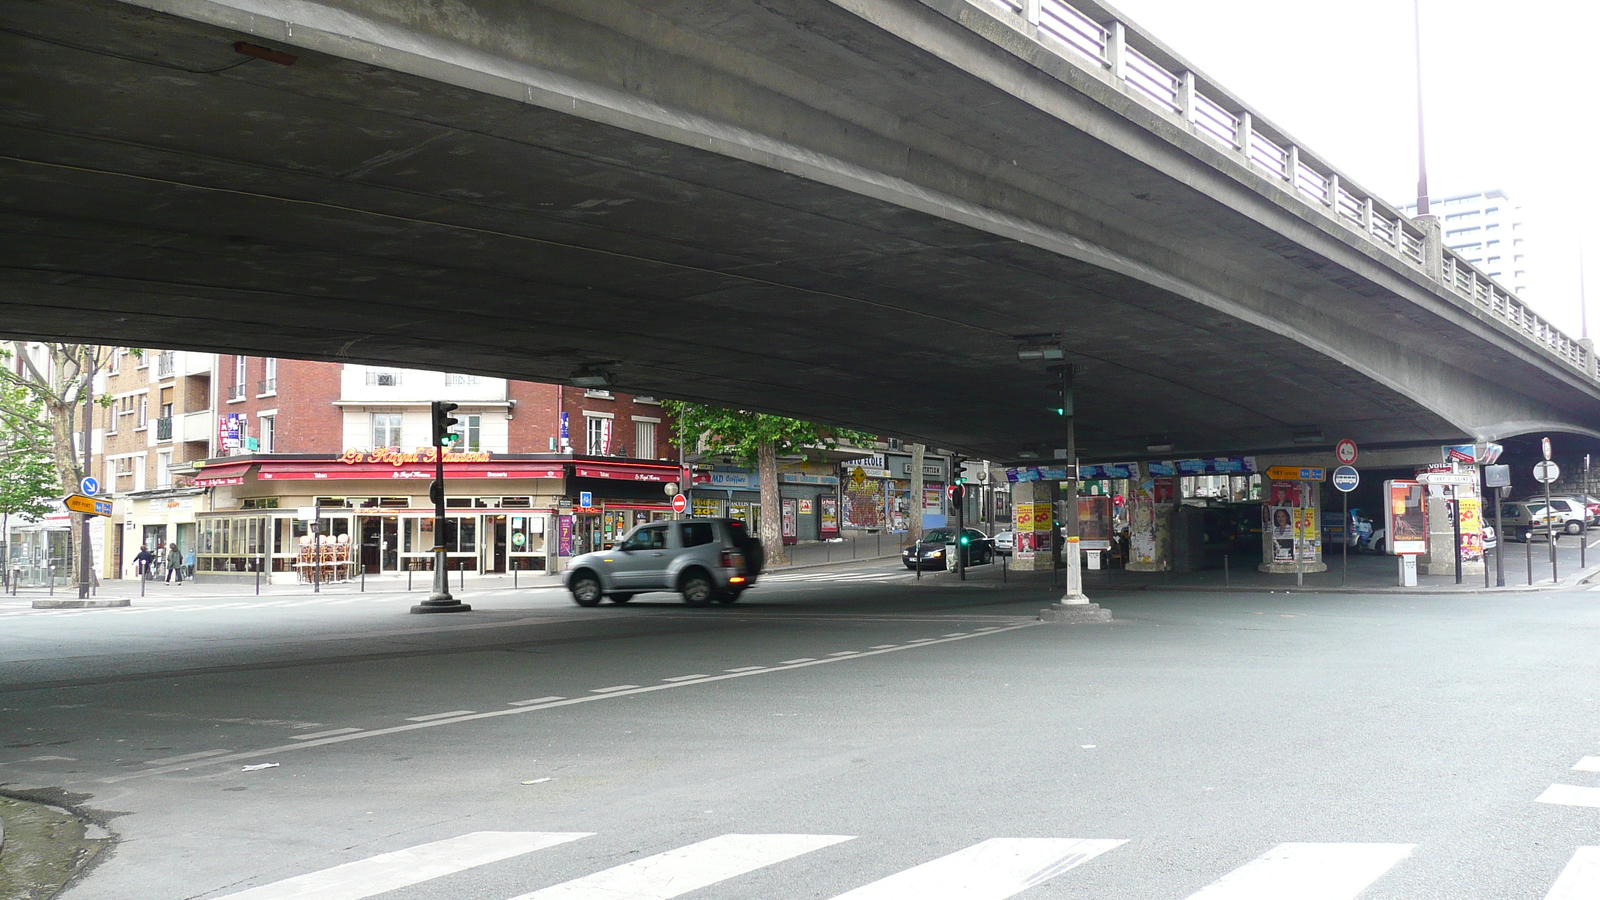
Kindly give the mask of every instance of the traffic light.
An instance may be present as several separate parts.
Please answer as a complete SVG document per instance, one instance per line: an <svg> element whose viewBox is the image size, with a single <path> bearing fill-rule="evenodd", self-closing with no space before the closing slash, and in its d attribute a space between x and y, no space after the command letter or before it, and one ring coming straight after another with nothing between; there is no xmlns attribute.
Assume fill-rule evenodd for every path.
<svg viewBox="0 0 1600 900"><path fill-rule="evenodd" d="M440 401L435 401L431 404L432 410L432 425L433 445L440 447L452 444L460 439L460 435L452 432L453 427L459 423L458 419L448 414L459 408L459 404Z"/></svg>

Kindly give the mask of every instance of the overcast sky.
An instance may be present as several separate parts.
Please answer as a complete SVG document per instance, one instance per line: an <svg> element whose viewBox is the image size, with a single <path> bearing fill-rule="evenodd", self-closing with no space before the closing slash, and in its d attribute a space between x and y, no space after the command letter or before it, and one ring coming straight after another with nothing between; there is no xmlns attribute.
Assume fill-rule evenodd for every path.
<svg viewBox="0 0 1600 900"><path fill-rule="evenodd" d="M1429 194L1436 198L1500 187L1524 207L1530 233L1530 304L1574 336L1578 335L1578 234L1584 232L1588 279L1600 295L1600 231L1589 224L1600 209L1594 123L1600 55L1590 45L1600 30L1600 4L1578 0L1421 0ZM1341 0L1335 4L1270 0L1112 0L1125 15L1358 183L1397 205L1416 200L1417 169L1412 0ZM1600 336L1600 318L1593 319L1591 331Z"/></svg>

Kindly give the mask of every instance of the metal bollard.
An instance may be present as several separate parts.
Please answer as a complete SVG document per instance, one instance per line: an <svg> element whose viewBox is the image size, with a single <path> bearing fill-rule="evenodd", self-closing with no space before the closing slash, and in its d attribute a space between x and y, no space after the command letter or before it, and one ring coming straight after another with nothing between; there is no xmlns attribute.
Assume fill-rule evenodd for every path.
<svg viewBox="0 0 1600 900"><path fill-rule="evenodd" d="M367 573L367 566L363 563L361 568L360 587L360 592L364 593L365 587L365 577Z"/></svg>
<svg viewBox="0 0 1600 900"><path fill-rule="evenodd" d="M1525 538L1525 545L1527 572L1527 583L1530 587L1533 583L1531 547L1531 542L1532 532L1530 531Z"/></svg>
<svg viewBox="0 0 1600 900"><path fill-rule="evenodd" d="M518 582L520 567L514 565L512 569L513 573L513 584L514 590L518 588Z"/></svg>
<svg viewBox="0 0 1600 900"><path fill-rule="evenodd" d="M458 569L460 576L460 590L464 591L465 585L465 567L463 563Z"/></svg>
<svg viewBox="0 0 1600 900"><path fill-rule="evenodd" d="M255 569L255 595L260 596L260 589L261 563L258 559Z"/></svg>
<svg viewBox="0 0 1600 900"><path fill-rule="evenodd" d="M1225 587L1231 587L1231 579L1230 558L1228 554L1224 554L1224 579Z"/></svg>
<svg viewBox="0 0 1600 900"><path fill-rule="evenodd" d="M407 572L407 590L409 593L412 589L413 569L408 565Z"/></svg>
<svg viewBox="0 0 1600 900"><path fill-rule="evenodd" d="M1004 584L1007 580L1007 571L1009 555L1001 556L1002 564L1002 580Z"/></svg>

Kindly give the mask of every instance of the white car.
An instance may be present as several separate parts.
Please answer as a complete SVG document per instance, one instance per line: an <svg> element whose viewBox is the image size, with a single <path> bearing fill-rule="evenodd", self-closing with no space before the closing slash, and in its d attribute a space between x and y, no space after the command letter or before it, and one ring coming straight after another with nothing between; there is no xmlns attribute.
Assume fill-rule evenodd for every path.
<svg viewBox="0 0 1600 900"><path fill-rule="evenodd" d="M993 538L994 551L996 555L1009 557L1013 555L1015 540L1015 534L1011 531L1000 531L995 534Z"/></svg>

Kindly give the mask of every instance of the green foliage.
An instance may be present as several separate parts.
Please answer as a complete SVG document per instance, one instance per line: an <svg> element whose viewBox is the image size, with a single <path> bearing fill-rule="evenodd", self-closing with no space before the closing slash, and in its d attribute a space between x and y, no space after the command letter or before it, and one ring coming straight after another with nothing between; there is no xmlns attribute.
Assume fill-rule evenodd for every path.
<svg viewBox="0 0 1600 900"><path fill-rule="evenodd" d="M756 466L761 446L770 444L780 456L810 447L833 447L841 443L867 440L870 436L862 432L841 428L835 428L784 417L739 410L730 410L691 402L664 400L663 407L674 419L680 432L692 449L702 438L709 452L735 456L748 465Z"/></svg>
<svg viewBox="0 0 1600 900"><path fill-rule="evenodd" d="M0 418L0 515L18 515L35 521L50 512L61 495L60 481L49 449L51 437L40 416L40 403L30 400L21 388L0 385L0 403L19 412L17 416Z"/></svg>

